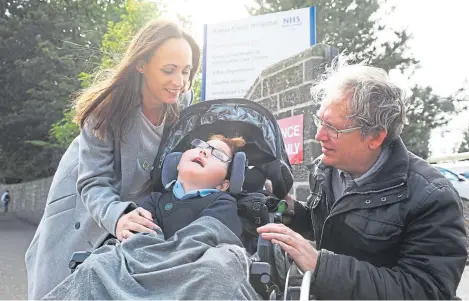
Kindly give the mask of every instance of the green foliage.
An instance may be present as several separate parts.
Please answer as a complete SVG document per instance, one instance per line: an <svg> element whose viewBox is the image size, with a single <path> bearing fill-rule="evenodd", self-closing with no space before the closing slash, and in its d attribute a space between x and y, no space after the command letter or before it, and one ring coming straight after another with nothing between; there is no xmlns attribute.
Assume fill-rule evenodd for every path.
<svg viewBox="0 0 469 301"><path fill-rule="evenodd" d="M428 158L430 154L428 146L431 134L430 129L434 129L447 123L449 117L454 110L453 99L451 98L443 99L433 94L431 87L423 88L416 86L411 89L411 94L408 100L407 109L409 124L405 127L401 136L409 149L417 155L423 158Z"/></svg>
<svg viewBox="0 0 469 301"><path fill-rule="evenodd" d="M164 9L164 5L155 1L149 1L127 0L125 7L125 13L121 16L121 20L117 22L109 21L107 31L102 38L101 51L103 55L101 65L100 67L104 69L113 67L119 60L123 54L128 44L140 28L149 21L158 17Z"/></svg>
<svg viewBox="0 0 469 301"><path fill-rule="evenodd" d="M379 0L304 0L300 1L288 0L255 0L253 5L246 7L252 15L258 15L268 13L315 6L317 19L317 41L337 48L341 51L345 50L349 53L358 61L365 61L375 66L380 67L388 71L395 69L404 72L412 73L418 61L409 54L408 45L411 37L406 30L398 31L390 31L387 40L378 37L380 33L389 29L378 20L376 14L384 2ZM444 98L434 94L430 87L415 86L411 89L412 93L409 98L409 124L404 130L402 137L409 150L424 158L429 156L429 140L432 129L447 123L453 115L457 113L454 104L463 99L456 97L450 97ZM386 13L392 13L392 8Z"/></svg>
<svg viewBox="0 0 469 301"><path fill-rule="evenodd" d="M53 124L49 133L53 136L60 146L68 146L79 133L79 128L77 124L71 121L74 115L74 109L69 109L64 112L64 117L60 121Z"/></svg>
<svg viewBox="0 0 469 301"><path fill-rule="evenodd" d="M141 26L151 19L157 18L165 8L163 0L0 0L0 87L0 167L0 182L15 183L52 175L65 149L79 133L79 128L72 121L73 111L70 107L72 94L90 85L99 71L112 67L120 58L127 45ZM182 19L183 24L190 26L190 19Z"/></svg>
<svg viewBox="0 0 469 301"><path fill-rule="evenodd" d="M202 76L200 68L197 73L195 75L194 82L192 88L194 92L193 104L199 103L201 100L201 94Z"/></svg>
<svg viewBox="0 0 469 301"><path fill-rule="evenodd" d="M107 25L108 20L115 21L122 12L122 0L5 0L0 1L0 87L0 161L0 181L9 182L17 182L52 175L62 151L55 148L43 147L36 141L48 141L50 126L62 117L62 112L69 103L71 94L80 88L80 82L77 76L80 72L88 70L99 64L100 56L97 50Z"/></svg>
<svg viewBox="0 0 469 301"><path fill-rule="evenodd" d="M469 152L469 128L464 132L463 139L463 140L461 144L460 145L458 152L460 153L465 152Z"/></svg>

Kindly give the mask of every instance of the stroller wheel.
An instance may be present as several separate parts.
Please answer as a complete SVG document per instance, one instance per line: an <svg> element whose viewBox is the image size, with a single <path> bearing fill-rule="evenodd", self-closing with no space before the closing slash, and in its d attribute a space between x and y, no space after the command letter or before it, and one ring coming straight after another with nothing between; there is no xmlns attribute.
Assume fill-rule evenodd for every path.
<svg viewBox="0 0 469 301"><path fill-rule="evenodd" d="M291 265L287 271L287 275L285 281L285 290L283 298L284 301L289 300L310 300L310 287L311 279L313 274L310 270L303 274L299 271L296 265Z"/></svg>

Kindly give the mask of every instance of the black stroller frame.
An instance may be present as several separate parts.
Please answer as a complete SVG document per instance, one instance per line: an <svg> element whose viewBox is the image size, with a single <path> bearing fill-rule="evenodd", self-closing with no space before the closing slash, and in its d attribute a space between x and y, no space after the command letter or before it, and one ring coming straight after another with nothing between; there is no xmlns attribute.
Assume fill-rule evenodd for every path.
<svg viewBox="0 0 469 301"><path fill-rule="evenodd" d="M181 112L179 120L173 125L166 129L154 165L152 173L152 185L156 191L163 191L162 179L161 174L165 158L171 153L184 151L190 147L190 142L196 138L205 140L213 134L217 134L242 136L246 141L246 145L243 150L246 154L249 167L245 172L244 192L249 193L262 191L267 178L272 181L273 195L280 201L286 196L293 184L293 176L280 129L273 114L258 103L243 99L223 99L203 102L189 106ZM272 300L310 300L309 287L312 274L308 272L301 276L295 265L290 264L284 284L279 286L273 245L259 236L256 247L245 245L248 252L257 254L250 267L250 281L256 291L262 298ZM90 254L89 252L75 252L68 266L73 272ZM280 206L275 206L274 210L269 210L270 222L282 222L282 216L292 212L275 212ZM283 257L288 261L288 256Z"/></svg>

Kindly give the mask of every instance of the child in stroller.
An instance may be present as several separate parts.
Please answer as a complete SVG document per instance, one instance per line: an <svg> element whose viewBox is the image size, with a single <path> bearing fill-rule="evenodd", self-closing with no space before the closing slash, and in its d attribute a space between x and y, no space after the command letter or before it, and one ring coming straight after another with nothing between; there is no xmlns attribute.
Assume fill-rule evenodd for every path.
<svg viewBox="0 0 469 301"><path fill-rule="evenodd" d="M139 206L149 211L152 215L154 221L162 230L165 238L171 237L179 230L188 225L200 216L211 216L217 219L227 226L236 236L241 237L242 226L237 214L237 202L227 191L230 183L230 173L234 160L238 161L244 158L243 154L236 154L237 150L245 145L244 139L240 137L228 138L222 135L212 135L208 142L195 138L191 143L193 148L186 151L181 155L177 153L172 153L178 163L176 169L178 173L177 179L172 181L165 186L167 193L154 192L139 202Z"/></svg>
<svg viewBox="0 0 469 301"><path fill-rule="evenodd" d="M177 166L183 152L190 148L191 142L198 139L207 141L212 134L222 134L226 136L240 135L246 140L242 152L234 154L231 168L229 194L236 198L238 214L242 221L242 229L241 240L248 253L253 254L258 250L256 244L258 236L255 229L269 221L267 209L274 210L275 206L267 208L265 193L261 193L267 178L272 182L273 192L272 196L278 200L286 196L293 184L293 178L290 165L279 127L272 113L257 103L240 99L228 99L224 100L214 100L201 103L188 107L181 113L179 121L164 135L152 174L153 187L155 191L163 191L169 184L178 179ZM265 279L265 272L261 269L251 269L251 273ZM269 257L269 266L274 270L275 262ZM175 231L166 232L167 239ZM242 161L236 158L245 155ZM266 285L266 280L260 282Z"/></svg>
<svg viewBox="0 0 469 301"><path fill-rule="evenodd" d="M257 103L241 99L224 99L202 102L187 108L181 113L179 121L169 131L162 142L152 175L153 185L160 192L175 176L167 177L168 172L164 170L174 152L181 152L187 149L193 139L206 139L213 133L228 135L238 134L244 138L246 143L242 150L246 157L246 166L239 164L238 169L244 168L240 176L232 172L229 192L237 199L238 214L242 221L243 231L241 235L241 240L248 253L259 255L260 263L251 266L251 282L259 293L265 298L271 297L272 287L268 279L274 279L282 288L285 274L281 276L277 272L286 272L286 264L282 264L282 271L279 270L280 256L274 256L273 248L262 243L258 247L258 236L256 228L269 222L273 222L273 213L277 210L278 201L285 198L293 184L293 176L279 126L271 112ZM267 179L272 183L272 195L267 194L264 188ZM276 254L280 252L278 247ZM264 277L268 274L272 277Z"/></svg>
<svg viewBox="0 0 469 301"><path fill-rule="evenodd" d="M178 177L162 169L167 164L167 160L172 157L174 152L183 152L189 148L191 143L195 139L207 140L213 134L221 134L227 136L241 135L246 142L242 150L246 158L245 165L239 164L239 169L244 169L240 172L232 172L229 191L238 201L238 213L242 221L243 226L242 241L248 252L253 253L257 250L257 227L269 222L268 212L266 212L266 206L262 206L256 199L266 197L264 186L268 178L272 183L272 196L278 200L284 199L293 185L293 177L290 164L278 123L271 112L259 104L251 101L240 99L224 99L202 102L188 107L181 112L178 122L169 129L161 143L160 149L152 173L152 185L155 191L164 191L166 185ZM275 211L275 201L268 204L271 211Z"/></svg>

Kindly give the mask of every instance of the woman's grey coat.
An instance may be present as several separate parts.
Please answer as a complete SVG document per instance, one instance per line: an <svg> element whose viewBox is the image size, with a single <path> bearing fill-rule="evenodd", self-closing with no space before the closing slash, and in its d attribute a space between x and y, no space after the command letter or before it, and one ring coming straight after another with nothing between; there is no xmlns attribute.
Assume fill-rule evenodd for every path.
<svg viewBox="0 0 469 301"><path fill-rule="evenodd" d="M117 222L120 216L127 210L135 207L134 203L127 201L128 191L132 182L135 170L139 144L141 120L136 115L122 140L114 139L113 134L109 132L105 142L96 138L89 127L85 127L80 134L71 144L63 156L56 172L49 192L44 214L25 256L28 278L28 299L40 299L50 291L70 274L68 263L73 253L77 251L91 251L99 245L110 233L114 235Z"/></svg>

